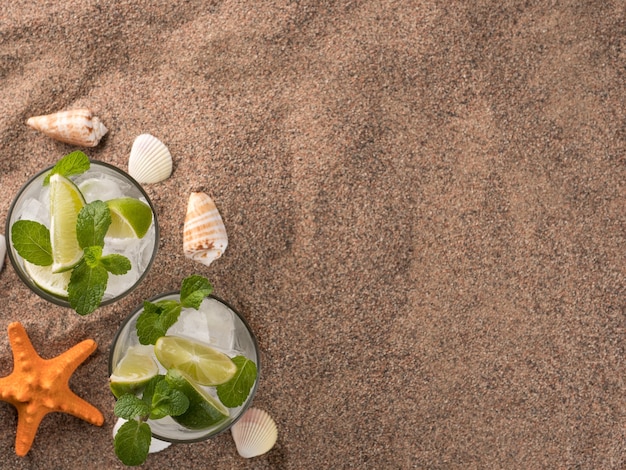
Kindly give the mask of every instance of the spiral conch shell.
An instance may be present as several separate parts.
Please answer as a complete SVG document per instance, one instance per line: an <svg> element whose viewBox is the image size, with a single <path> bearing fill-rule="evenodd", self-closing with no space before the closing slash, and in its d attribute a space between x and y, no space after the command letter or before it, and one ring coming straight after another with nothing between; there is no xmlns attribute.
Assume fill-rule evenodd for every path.
<svg viewBox="0 0 626 470"><path fill-rule="evenodd" d="M172 172L172 158L168 148L157 138L149 134L140 134L134 141L131 150L128 166L130 175L137 181L142 184L148 184L161 182L168 178Z"/></svg>
<svg viewBox="0 0 626 470"><path fill-rule="evenodd" d="M231 428L231 433L238 452L241 457L250 458L261 455L269 451L275 444L277 440L277 428L276 424L269 414L263 410L256 408L249 408L244 414Z"/></svg>
<svg viewBox="0 0 626 470"><path fill-rule="evenodd" d="M26 124L52 138L62 142L74 145L88 147L93 147L97 146L100 140L108 131L99 118L94 116L90 110L85 108L57 112L52 114L30 117Z"/></svg>
<svg viewBox="0 0 626 470"><path fill-rule="evenodd" d="M228 237L221 216L213 200L207 194L200 192L192 192L189 198L183 233L183 250L186 257L208 266L215 260L222 256L228 245Z"/></svg>

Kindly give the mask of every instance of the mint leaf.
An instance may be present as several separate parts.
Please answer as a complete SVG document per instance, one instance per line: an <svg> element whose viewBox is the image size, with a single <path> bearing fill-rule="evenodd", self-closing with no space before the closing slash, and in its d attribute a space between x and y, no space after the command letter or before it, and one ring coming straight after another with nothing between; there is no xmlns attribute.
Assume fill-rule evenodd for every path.
<svg viewBox="0 0 626 470"><path fill-rule="evenodd" d="M132 420L123 424L115 435L114 442L114 448L117 456L126 466L135 466L143 464L148 456L151 439L151 431L150 426L146 423Z"/></svg>
<svg viewBox="0 0 626 470"><path fill-rule="evenodd" d="M122 275L127 273L131 268L131 263L129 259L122 255L116 254L108 254L110 255L103 256L100 261L105 269L112 274L117 275Z"/></svg>
<svg viewBox="0 0 626 470"><path fill-rule="evenodd" d="M165 375L158 374L149 380L146 384L143 391L141 398L151 410L152 407L152 398L155 392L157 386L159 382L165 379Z"/></svg>
<svg viewBox="0 0 626 470"><path fill-rule="evenodd" d="M230 408L234 408L240 406L247 398L257 376L257 368L254 362L243 356L237 356L231 359L237 366L237 371L233 377L227 382L216 387L218 397L223 404Z"/></svg>
<svg viewBox="0 0 626 470"><path fill-rule="evenodd" d="M156 384L152 399L152 407L150 415L150 419L156 420L168 416L177 416L183 414L189 406L189 401L186 395L181 391L173 387L165 380L161 380Z"/></svg>
<svg viewBox="0 0 626 470"><path fill-rule="evenodd" d="M99 306L105 291L108 280L108 274L106 270L103 266L99 265L92 267L82 260L72 271L68 288L68 296L71 307L80 315L86 315L93 312Z"/></svg>
<svg viewBox="0 0 626 470"><path fill-rule="evenodd" d="M162 300L155 303L144 301L144 309L137 319L136 327L139 340L142 345L155 344L158 338L165 335L168 329L177 321L181 311L181 306L179 302L174 300Z"/></svg>
<svg viewBox="0 0 626 470"><path fill-rule="evenodd" d="M12 225L11 230L11 239L14 247L20 256L31 263L41 266L50 266L53 262L49 228L38 222L27 220L19 220Z"/></svg>
<svg viewBox="0 0 626 470"><path fill-rule="evenodd" d="M114 414L117 416L127 420L138 418L143 419L147 417L150 413L150 408L143 400L132 394L123 394L116 402L114 408Z"/></svg>
<svg viewBox="0 0 626 470"><path fill-rule="evenodd" d="M49 183L50 177L54 174L60 174L66 177L73 175L80 174L84 172L90 168L90 162L88 157L81 151L78 150L66 155L58 161L46 176L42 184L46 187Z"/></svg>
<svg viewBox="0 0 626 470"><path fill-rule="evenodd" d="M183 307L189 307L197 310L205 297L209 295L213 291L213 287L207 279L198 275L193 275L184 279L182 283L180 295L180 301Z"/></svg>
<svg viewBox="0 0 626 470"><path fill-rule="evenodd" d="M84 259L86 264L91 268L97 267L99 265L102 255L102 246L89 246L84 248Z"/></svg>
<svg viewBox="0 0 626 470"><path fill-rule="evenodd" d="M97 200L85 205L80 211L77 218L76 231L78 241L81 248L92 246L104 246L104 238L111 222L111 216L108 207L104 202Z"/></svg>

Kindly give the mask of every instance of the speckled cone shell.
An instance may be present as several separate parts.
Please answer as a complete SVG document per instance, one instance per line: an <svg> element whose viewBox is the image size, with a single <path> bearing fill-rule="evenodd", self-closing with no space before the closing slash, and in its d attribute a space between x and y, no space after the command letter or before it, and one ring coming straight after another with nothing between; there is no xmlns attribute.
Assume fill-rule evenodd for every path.
<svg viewBox="0 0 626 470"><path fill-rule="evenodd" d="M168 178L172 172L172 157L167 147L157 138L149 134L140 134L134 141L130 154L128 166L130 175L137 181L142 184L150 184L160 182Z"/></svg>
<svg viewBox="0 0 626 470"><path fill-rule="evenodd" d="M269 451L275 444L277 440L277 427L274 421L267 412L257 408L249 408L244 414L231 428L231 433L239 455L245 458L252 458L263 454Z"/></svg>
<svg viewBox="0 0 626 470"><path fill-rule="evenodd" d="M189 198L183 233L183 250L186 257L208 266L215 260L222 256L228 245L227 233L220 214L214 202L207 194L200 192L192 192Z"/></svg>
<svg viewBox="0 0 626 470"><path fill-rule="evenodd" d="M31 117L27 121L27 125L39 131L52 138L62 142L74 145L86 147L93 147L97 146L100 140L108 131L98 117L93 116L89 109L83 108L57 112L53 114Z"/></svg>
<svg viewBox="0 0 626 470"><path fill-rule="evenodd" d="M0 270L1 270L4 264L5 257L6 253L6 239L4 235L0 235Z"/></svg>

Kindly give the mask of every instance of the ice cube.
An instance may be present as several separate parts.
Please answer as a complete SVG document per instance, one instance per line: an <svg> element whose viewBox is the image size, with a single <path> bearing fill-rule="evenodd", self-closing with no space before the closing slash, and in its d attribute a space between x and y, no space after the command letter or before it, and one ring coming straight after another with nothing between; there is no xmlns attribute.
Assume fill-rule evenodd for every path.
<svg viewBox="0 0 626 470"><path fill-rule="evenodd" d="M137 266L131 264L131 269L126 274L120 275L116 275L109 273L107 285L104 298L106 299L117 296L128 289L135 284L141 273L136 267Z"/></svg>
<svg viewBox="0 0 626 470"><path fill-rule="evenodd" d="M21 217L22 220L29 220L39 222L47 226L49 225L49 211L45 204L37 199L28 199L23 206Z"/></svg>
<svg viewBox="0 0 626 470"><path fill-rule="evenodd" d="M207 319L205 314L192 308L183 308L177 322L167 330L167 335L177 335L184 336L204 342L208 342L209 334Z"/></svg>
<svg viewBox="0 0 626 470"><path fill-rule="evenodd" d="M117 182L112 180L101 177L96 178L90 178L80 183L78 186L88 204L96 200L106 201L112 199L123 197L123 193Z"/></svg>
<svg viewBox="0 0 626 470"><path fill-rule="evenodd" d="M227 306L215 299L211 298L205 298L201 305L199 311L204 313L206 317L207 325L209 332L209 343L227 354L232 351L234 342L234 331L235 329L233 316L234 314Z"/></svg>

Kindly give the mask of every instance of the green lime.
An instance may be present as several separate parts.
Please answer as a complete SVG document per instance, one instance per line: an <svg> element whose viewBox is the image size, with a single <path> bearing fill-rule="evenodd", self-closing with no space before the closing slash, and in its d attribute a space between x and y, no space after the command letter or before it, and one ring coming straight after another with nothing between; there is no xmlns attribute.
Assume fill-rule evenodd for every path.
<svg viewBox="0 0 626 470"><path fill-rule="evenodd" d="M163 336L158 339L154 347L156 357L166 369L175 368L186 374L194 381L201 385L213 386L225 383L233 377L237 370L236 364L225 354L203 343L186 338L175 336Z"/></svg>
<svg viewBox="0 0 626 470"><path fill-rule="evenodd" d="M69 270L79 262L83 255L83 251L79 246L76 234L76 226L78 214L84 205L85 201L80 191L72 181L59 174L53 174L50 179L50 228L53 263L51 272L58 273Z"/></svg>
<svg viewBox="0 0 626 470"><path fill-rule="evenodd" d="M128 197L107 200L106 203L111 213L112 222L107 232L107 236L115 238L142 238L146 234L152 223L152 211L149 205L137 199Z"/></svg>
<svg viewBox="0 0 626 470"><path fill-rule="evenodd" d="M229 417L229 411L220 401L209 394L192 380L182 372L176 369L169 369L165 379L174 387L178 389L186 395L189 401L189 406L186 412L178 416L172 416L173 419L181 425L190 429L204 429L215 425L223 421Z"/></svg>
<svg viewBox="0 0 626 470"><path fill-rule="evenodd" d="M135 346L129 348L124 356L116 366L109 380L110 387L114 395L118 398L122 395L128 393L136 394L143 389L147 382L157 375L159 371L158 366L151 354L151 347L139 346Z"/></svg>
<svg viewBox="0 0 626 470"><path fill-rule="evenodd" d="M67 271L59 273L53 273L51 265L45 266L39 266L24 260L24 270L36 285L44 291L52 295L65 299L68 297L67 289L72 271Z"/></svg>

